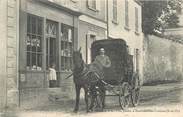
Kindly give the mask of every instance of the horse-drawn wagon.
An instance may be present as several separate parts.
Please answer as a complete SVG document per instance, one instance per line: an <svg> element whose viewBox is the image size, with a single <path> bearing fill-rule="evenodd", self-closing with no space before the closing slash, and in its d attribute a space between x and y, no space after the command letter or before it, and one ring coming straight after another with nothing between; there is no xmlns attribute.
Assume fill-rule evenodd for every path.
<svg viewBox="0 0 183 117"><path fill-rule="evenodd" d="M131 100L133 106L135 106L137 105L139 101L140 85L139 77L138 72L135 72L133 68L133 56L129 54L128 49L128 48L125 41L121 39L107 39L103 40L95 41L92 45L92 60L96 59L94 58L100 53L98 53L100 48L104 48L105 50L105 54L110 57L111 63L111 67L102 69L104 70L104 78L102 79L105 85L105 88L107 92L113 92L105 95L106 96L119 96L119 103L121 108L123 109L129 106ZM104 99L100 100L102 98L98 98L98 100L96 100L98 104L103 101L104 101ZM102 107L103 108L104 104Z"/></svg>
<svg viewBox="0 0 183 117"><path fill-rule="evenodd" d="M75 108L76 112L78 110L79 90L83 87L85 91L85 99L87 107L87 111L90 109L94 109L96 108L103 109L105 104L105 96L109 96L108 92L113 92L110 95L119 97L119 103L121 108L124 109L129 106L131 100L133 106L135 106L139 103L140 84L138 72L139 71L135 72L133 66L133 56L129 54L128 49L128 48L125 41L121 39L107 39L103 40L99 40L94 42L91 47L92 61L94 61L96 57L99 53L100 48L104 48L105 49L105 53L109 58L111 62L111 66L108 68L104 68L103 70L104 76L101 80L100 76L95 73L94 73L88 69L87 64L84 64L84 62L85 61L77 59L80 57L82 60L82 55L76 54L79 52L74 52L73 58L75 66L74 79L75 84L76 88L76 104ZM96 81L97 80L98 82L93 84L92 86L92 81Z"/></svg>

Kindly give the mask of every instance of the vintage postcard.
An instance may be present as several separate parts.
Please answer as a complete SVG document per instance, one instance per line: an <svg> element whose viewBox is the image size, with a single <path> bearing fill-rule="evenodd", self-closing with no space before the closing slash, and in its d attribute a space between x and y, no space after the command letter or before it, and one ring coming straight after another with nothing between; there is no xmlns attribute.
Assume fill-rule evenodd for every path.
<svg viewBox="0 0 183 117"><path fill-rule="evenodd" d="M92 116L99 117L103 116L106 117L113 116L122 117L147 116L152 117L156 116L179 117L183 117L183 24L183 0L0 0L0 30L1 34L0 43L0 90L0 117L78 117Z"/></svg>

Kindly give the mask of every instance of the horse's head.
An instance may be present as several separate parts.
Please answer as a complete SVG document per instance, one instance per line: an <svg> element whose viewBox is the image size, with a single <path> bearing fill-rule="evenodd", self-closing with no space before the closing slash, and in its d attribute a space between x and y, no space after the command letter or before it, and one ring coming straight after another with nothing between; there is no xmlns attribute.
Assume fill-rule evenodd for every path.
<svg viewBox="0 0 183 117"><path fill-rule="evenodd" d="M73 58L74 70L81 70L83 67L84 62L82 58L82 55L80 51L81 51L81 47L79 50L73 52Z"/></svg>

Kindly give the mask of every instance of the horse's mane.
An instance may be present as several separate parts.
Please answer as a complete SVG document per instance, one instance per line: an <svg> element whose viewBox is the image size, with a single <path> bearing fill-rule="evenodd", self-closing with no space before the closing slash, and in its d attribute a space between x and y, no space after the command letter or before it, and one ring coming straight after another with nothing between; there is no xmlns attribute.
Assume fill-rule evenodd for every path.
<svg viewBox="0 0 183 117"><path fill-rule="evenodd" d="M81 55L80 51L74 51L75 54L79 54L80 55L75 57L78 57L79 57L81 64L81 68L80 66L81 69L76 68L74 71L79 72L79 70L83 70L84 66L85 68L85 63L82 57L82 53ZM75 56L72 58L75 59L77 58L74 58ZM80 61L76 61L74 62L78 62Z"/></svg>

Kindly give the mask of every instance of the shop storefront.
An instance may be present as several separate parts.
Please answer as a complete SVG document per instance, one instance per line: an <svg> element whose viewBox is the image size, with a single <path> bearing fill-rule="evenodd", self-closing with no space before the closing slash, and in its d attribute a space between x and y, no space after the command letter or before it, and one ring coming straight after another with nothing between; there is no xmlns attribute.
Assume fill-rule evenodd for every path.
<svg viewBox="0 0 183 117"><path fill-rule="evenodd" d="M77 49L77 44L78 36L77 38L78 30L78 20L79 12L71 10L67 8L60 6L55 7L56 4L50 4L50 2L33 1L22 1L20 11L20 29L19 64L19 80L20 100L20 104L22 100L27 100L33 97L37 97L37 94L41 95L43 91L40 90L52 88L49 85L48 72L49 74L49 68L54 64L56 65L55 69L57 74L57 79L53 87L62 89L62 92L71 91L71 94L66 95L69 97L74 97L68 95L72 95L73 88L73 84L72 80L63 80L67 75L71 74L72 66L72 53L74 49ZM46 95L43 93L44 97Z"/></svg>

